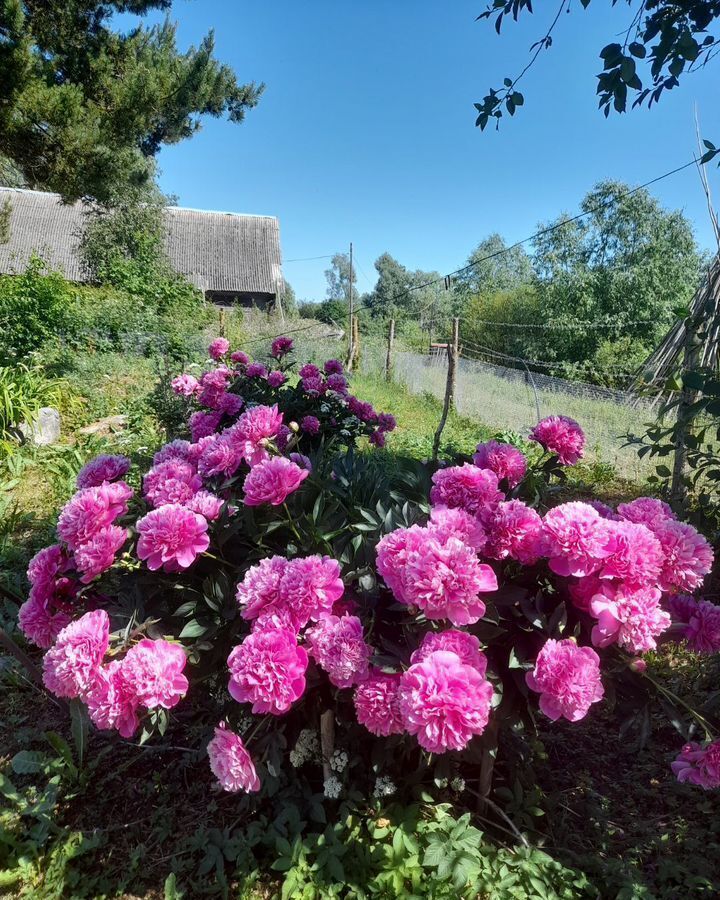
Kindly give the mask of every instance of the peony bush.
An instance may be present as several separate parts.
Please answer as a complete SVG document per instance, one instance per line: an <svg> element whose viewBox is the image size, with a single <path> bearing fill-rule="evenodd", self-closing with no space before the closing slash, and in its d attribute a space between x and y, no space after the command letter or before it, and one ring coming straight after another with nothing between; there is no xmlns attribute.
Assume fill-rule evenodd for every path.
<svg viewBox="0 0 720 900"><path fill-rule="evenodd" d="M618 506L562 498L548 487L584 454L585 439L579 423L557 415L539 422L522 448L496 441L480 444L472 457L436 468L408 463L389 466L356 446L382 447L396 422L354 395L339 361L296 367L290 338L274 340L266 361L253 360L220 337L211 343L206 371L173 378L172 387L186 406L187 432L158 450L148 471L138 473L123 456L98 456L81 470L76 492L58 516L57 543L40 551L28 566L29 594L18 619L26 638L44 650L44 684L55 696L80 700L97 729L134 740L161 739L169 723L200 737L219 785L227 791L273 794L294 780L329 797L384 795L431 780L438 754L459 785L475 778L487 794L493 759L502 762L506 739L534 729L539 717L577 723L610 699L637 715L658 692L667 709L670 695L649 676L643 655L675 639L701 654L720 651L720 609L697 594L713 565L713 552L706 539L659 500L644 497ZM700 715L683 732L690 739L701 722L705 740L686 742L672 768L679 779L705 788L720 787L719 744Z"/></svg>

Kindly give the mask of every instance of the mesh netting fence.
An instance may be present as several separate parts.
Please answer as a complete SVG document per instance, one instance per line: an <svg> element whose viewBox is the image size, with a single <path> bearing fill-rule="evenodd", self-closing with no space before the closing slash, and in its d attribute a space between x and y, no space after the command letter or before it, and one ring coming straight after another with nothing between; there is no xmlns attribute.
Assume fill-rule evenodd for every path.
<svg viewBox="0 0 720 900"><path fill-rule="evenodd" d="M643 433L647 423L654 419L656 412L651 398L645 398L634 393L609 389L501 366L479 360L460 358L458 367L456 389L456 408L459 413L500 431L510 430L525 434L541 418L553 414L570 416L581 424L588 438L588 457L611 464L620 476L633 479L644 478L653 471L655 465L638 458L636 449L624 446L626 433ZM404 352L395 356L394 377L413 393L420 394L427 392L440 399L444 397L447 377L447 358L445 354L432 355Z"/></svg>

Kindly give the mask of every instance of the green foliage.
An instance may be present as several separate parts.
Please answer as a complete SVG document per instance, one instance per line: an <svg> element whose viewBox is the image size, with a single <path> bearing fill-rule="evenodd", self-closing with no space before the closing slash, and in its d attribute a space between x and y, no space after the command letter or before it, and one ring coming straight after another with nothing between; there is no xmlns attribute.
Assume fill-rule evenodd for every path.
<svg viewBox="0 0 720 900"><path fill-rule="evenodd" d="M625 184L609 181L600 183L582 200L581 209L589 215L582 221L570 222L538 237L535 242L535 261L542 321L553 326L541 335L546 354L542 357L571 363L591 361L602 342L623 336L632 338L636 346L649 352L659 341L673 322L677 308L688 302L702 274L702 261L696 246L691 226L680 211L666 211L645 189L632 192ZM599 327L585 328L581 322L598 323ZM558 226L564 219L560 218L550 226Z"/></svg>
<svg viewBox="0 0 720 900"><path fill-rule="evenodd" d="M66 387L61 381L48 378L43 369L38 366L29 367L23 364L18 364L13 366L0 366L0 455L3 443L17 437L19 426L23 423L30 423L42 406L61 406Z"/></svg>
<svg viewBox="0 0 720 900"><path fill-rule="evenodd" d="M176 143L193 135L199 129L201 115L226 116L233 122L242 122L246 111L257 104L263 86L239 84L232 70L215 59L213 33L208 34L197 47L181 53L176 46L176 26L168 20L154 27L137 26L124 33L111 29L112 17L122 12L137 15L171 7L171 0L70 0L61 4L29 4L14 0L1 0L0 5L0 30L3 36L0 71L5 101L0 110L0 150L22 173L29 186L59 191L66 200L89 196L105 201L128 186L149 185L154 174L153 159L163 145Z"/></svg>
<svg viewBox="0 0 720 900"><path fill-rule="evenodd" d="M72 324L71 310L73 301L72 289L59 272L48 270L44 262L37 256L33 256L23 273L10 276L0 276L0 330L3 336L0 360L21 359L40 347L44 342Z"/></svg>
<svg viewBox="0 0 720 900"><path fill-rule="evenodd" d="M537 324L543 317L537 289L530 283L507 289L473 296L468 299L462 326L462 340L467 342L468 355L483 348L507 355L525 358L544 358L545 335L531 328L511 327Z"/></svg>
<svg viewBox="0 0 720 900"><path fill-rule="evenodd" d="M649 424L642 435L626 435L628 443L636 447L640 458L646 457L656 462L655 473L649 480L657 489L668 493L671 484L674 453L681 432L685 449L685 469L682 480L684 488L691 493L695 508L694 515L702 522L720 525L720 463L718 459L718 448L720 444L720 382L715 371L697 370L673 376L666 382L667 400L658 411L657 421ZM675 416L681 402L688 402L680 420Z"/></svg>
<svg viewBox="0 0 720 900"><path fill-rule="evenodd" d="M12 211L12 204L9 197L5 197L3 201L0 205L0 245L9 242L11 234L10 228Z"/></svg>
<svg viewBox="0 0 720 900"><path fill-rule="evenodd" d="M354 291L357 280L357 271L354 265L351 273L349 253L337 253L332 257L330 267L324 271L327 282L327 300L344 301L349 300L351 281Z"/></svg>
<svg viewBox="0 0 720 900"><path fill-rule="evenodd" d="M426 283L441 278L438 272L411 271L397 261L388 253L383 253L374 263L378 278L374 289L362 297L362 305L369 308L373 317L387 320L394 318L399 324L410 318L422 325L434 318L439 318L444 311L448 311L444 296L440 301L438 285L422 288Z"/></svg>
<svg viewBox="0 0 720 900"><path fill-rule="evenodd" d="M81 252L86 266L96 282L114 287L128 295L131 303L139 302L160 314L171 312L172 316L192 315L202 303L202 296L187 279L173 271L164 249L165 232L166 198L156 189L139 191L133 190L112 198L112 205L108 207L95 207L87 213L87 221L81 244Z"/></svg>
<svg viewBox="0 0 720 900"><path fill-rule="evenodd" d="M629 97L634 97L633 106L652 105L660 100L664 92L678 86L680 77L708 63L715 55L717 40L711 29L720 15L720 5L714 0L695 0L683 3L662 0L649 4L629 0L625 5L613 0L612 6L631 6L633 14L625 20L623 43L612 42L599 51L604 70L597 76L597 91L600 107L607 117L613 109L619 113L626 112ZM491 121L497 125L505 113L512 115L524 102L524 97L517 89L517 83L542 52L553 46L553 32L564 11L570 12L570 4L563 2L545 35L532 45L530 62L519 77L505 77L502 88L490 90L480 103L474 104L478 112L476 125L484 129ZM499 34L508 15L516 22L523 13L533 13L532 0L494 0L478 18L492 19ZM710 144L708 159L718 152ZM581 0L581 6L586 9L592 0ZM647 75L642 71L643 64L647 69Z"/></svg>
<svg viewBox="0 0 720 900"><path fill-rule="evenodd" d="M455 281L457 289L461 296L493 295L499 292L511 292L518 288L532 283L534 275L531 259L522 246L509 248L501 235L493 233L480 242L468 258L467 263L468 268L457 275Z"/></svg>

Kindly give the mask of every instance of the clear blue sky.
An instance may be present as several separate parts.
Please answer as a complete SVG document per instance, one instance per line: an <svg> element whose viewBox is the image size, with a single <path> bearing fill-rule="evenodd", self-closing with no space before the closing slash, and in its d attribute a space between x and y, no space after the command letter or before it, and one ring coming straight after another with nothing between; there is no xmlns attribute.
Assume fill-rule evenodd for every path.
<svg viewBox="0 0 720 900"><path fill-rule="evenodd" d="M522 86L527 103L514 120L504 119L499 133L475 129L473 102L525 65L530 44L543 34L555 5L537 2L538 12L497 36L490 22L475 22L484 0L305 0L176 0L171 16L179 21L179 46L196 43L209 28L215 28L218 58L232 65L241 80L264 81L268 87L260 103L240 126L208 118L197 137L160 153L161 185L185 206L279 216L284 260L323 255L355 245L361 291L374 279L373 260L386 250L408 267L447 272L461 265L472 248L487 234L497 230L510 241L525 237L562 210L575 211L582 197L597 180L614 177L636 185L687 161L695 151L693 105L698 104L704 134L720 143L720 110L717 103L720 62L690 77L649 112L644 109L606 120L596 108L595 85L599 50L619 33L629 14L623 3L613 10L608 0L595 0L585 13L579 5L559 23L553 49L542 55ZM702 246L713 244L699 177L692 168L652 189L665 205L682 208L693 223ZM285 264L285 274L300 298L319 299L325 294L324 260ZM714 169L712 177L720 201L720 178Z"/></svg>

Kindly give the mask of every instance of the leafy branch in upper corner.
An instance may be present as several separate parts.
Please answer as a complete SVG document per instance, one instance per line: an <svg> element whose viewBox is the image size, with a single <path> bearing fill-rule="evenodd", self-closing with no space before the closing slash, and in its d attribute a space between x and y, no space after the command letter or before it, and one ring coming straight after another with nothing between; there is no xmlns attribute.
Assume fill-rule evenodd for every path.
<svg viewBox="0 0 720 900"><path fill-rule="evenodd" d="M622 43L614 42L608 44L599 52L604 67L597 77L597 92L600 107L607 117L612 109L625 113L629 96L634 96L632 108L658 102L664 92L678 86L680 77L707 65L718 54L718 37L708 31L720 14L720 2L716 0L639 0L626 0L633 16L624 31ZM502 90L491 89L481 102L474 104L479 113L475 124L484 129L492 118L497 126L505 112L514 115L516 108L523 105L524 97L516 89L518 82L535 63L541 51L549 49L553 43L552 35L562 13L571 11L571 0L562 1L545 35L530 48L531 58L518 77L505 77ZM495 0L477 19L495 18L495 29L499 35L507 15L517 22L522 12L533 13L532 0ZM702 161L707 162L719 152L713 145L706 141L707 151ZM641 75L637 65L644 62L649 72ZM592 0L579 0L585 10ZM612 0L612 6L618 6L618 0Z"/></svg>

